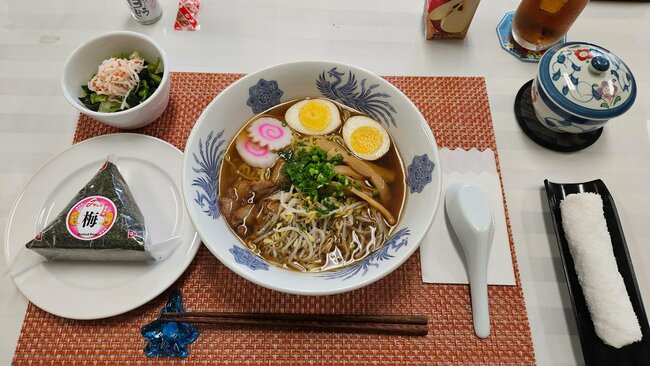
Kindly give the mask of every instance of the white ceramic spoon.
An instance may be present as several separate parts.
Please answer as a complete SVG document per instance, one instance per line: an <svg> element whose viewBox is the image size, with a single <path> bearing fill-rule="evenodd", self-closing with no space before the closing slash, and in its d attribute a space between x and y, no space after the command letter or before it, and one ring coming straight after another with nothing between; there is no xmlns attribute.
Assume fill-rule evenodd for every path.
<svg viewBox="0 0 650 366"><path fill-rule="evenodd" d="M479 338L487 338L490 333L487 284L487 270L489 256L494 236L494 224L491 210L488 199L483 189L474 183L468 182L458 182L449 186L446 191L445 206L448 218L461 244L467 265L470 284L472 309L475 333Z"/></svg>

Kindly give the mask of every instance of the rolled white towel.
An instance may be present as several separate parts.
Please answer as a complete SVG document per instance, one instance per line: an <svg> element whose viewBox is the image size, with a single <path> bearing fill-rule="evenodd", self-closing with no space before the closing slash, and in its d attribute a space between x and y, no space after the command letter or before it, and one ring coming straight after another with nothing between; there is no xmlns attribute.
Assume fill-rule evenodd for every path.
<svg viewBox="0 0 650 366"><path fill-rule="evenodd" d="M576 272L597 334L603 342L617 349L643 339L638 319L634 311L622 277L618 270L613 251L610 235L607 228L603 210L603 202L600 195L593 193L569 194L560 204L562 219L562 224L574 263Z"/></svg>

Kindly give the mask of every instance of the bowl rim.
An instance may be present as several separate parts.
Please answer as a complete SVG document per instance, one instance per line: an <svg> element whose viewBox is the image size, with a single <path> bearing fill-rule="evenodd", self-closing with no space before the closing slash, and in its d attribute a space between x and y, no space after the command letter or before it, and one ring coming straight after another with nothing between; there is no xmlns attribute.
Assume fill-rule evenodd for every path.
<svg viewBox="0 0 650 366"><path fill-rule="evenodd" d="M362 67L336 61L326 60L303 60L286 62L273 65L248 74L233 82L216 95L204 109L197 119L186 141L184 150L183 173L181 184L184 199L190 219L197 233L208 250L226 267L239 276L261 287L284 293L307 296L322 296L339 294L352 291L369 285L380 280L393 272L411 257L427 234L438 212L442 193L442 176L440 168L440 162L437 142L424 117L413 101L394 85L382 77ZM305 63L310 64L333 64L354 70L358 70L383 80L388 88L402 96L407 104L419 114L420 120L424 125L430 132L425 134L428 143L432 146L433 155L432 159L437 165L438 174L434 174L436 180L431 182L436 184L437 190L433 193L435 200L432 208L429 212L425 228L419 237L412 237L408 239L413 241L414 245L408 247L401 258L394 260L382 271L377 273L373 276L365 277L357 282L348 284L338 282L341 286L329 289L299 289L291 288L289 283L283 286L267 283L257 276L239 268L235 263L207 244L206 236L200 228L194 211L190 206L192 201L187 195L188 181L185 173L190 163L190 150L192 146L189 142L195 140L199 130L197 126L199 121L203 121L208 110L232 88L237 87L237 84L252 80L269 71L278 68L283 68ZM241 243L230 230L233 240ZM304 275L313 275L311 272Z"/></svg>
<svg viewBox="0 0 650 366"><path fill-rule="evenodd" d="M169 83L169 67L167 55L161 45L152 38L142 33L131 31L112 31L103 33L89 39L77 47L68 57L64 63L63 68L63 72L60 81L60 86L65 97L71 105L81 112L90 116L95 117L122 116L130 113L134 113L141 109L162 92L163 85ZM124 110L113 112L95 112L76 102L78 97L73 97L68 90L66 84L66 80L69 73L67 72L69 63L85 49L89 44L108 39L117 35L128 36L140 39L153 45L159 53L163 63L163 74L160 85L153 94L146 100L135 107Z"/></svg>

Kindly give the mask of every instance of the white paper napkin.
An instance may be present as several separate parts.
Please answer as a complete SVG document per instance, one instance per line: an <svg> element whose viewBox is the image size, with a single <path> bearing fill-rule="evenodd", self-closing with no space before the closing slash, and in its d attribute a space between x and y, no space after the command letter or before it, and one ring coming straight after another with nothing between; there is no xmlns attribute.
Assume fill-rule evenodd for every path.
<svg viewBox="0 0 650 366"><path fill-rule="evenodd" d="M441 200L436 217L430 230L420 245L420 255L423 281L429 283L467 284L468 280L466 266L460 245L448 221L444 207L445 189L454 182L463 181L471 181L480 185L487 194L493 213L495 228L495 234L490 255L488 269L488 284L497 285L515 285L515 280L505 218L502 194L493 151L489 149L481 152L476 149L468 151L461 149L450 150L444 147L440 152L440 156L443 178L443 187Z"/></svg>

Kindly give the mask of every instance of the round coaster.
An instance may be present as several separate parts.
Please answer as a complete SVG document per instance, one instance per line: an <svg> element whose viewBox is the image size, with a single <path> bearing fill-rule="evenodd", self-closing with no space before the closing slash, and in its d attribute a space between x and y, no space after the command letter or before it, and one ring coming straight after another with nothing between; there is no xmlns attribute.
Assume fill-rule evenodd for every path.
<svg viewBox="0 0 650 366"><path fill-rule="evenodd" d="M527 136L540 145L551 150L563 152L572 152L581 150L591 145L596 142L603 132L603 128L588 132L577 134L555 132L543 126L538 120L533 107L531 97L531 88L533 80L531 80L522 86L516 96L514 107L515 114L518 124Z"/></svg>

